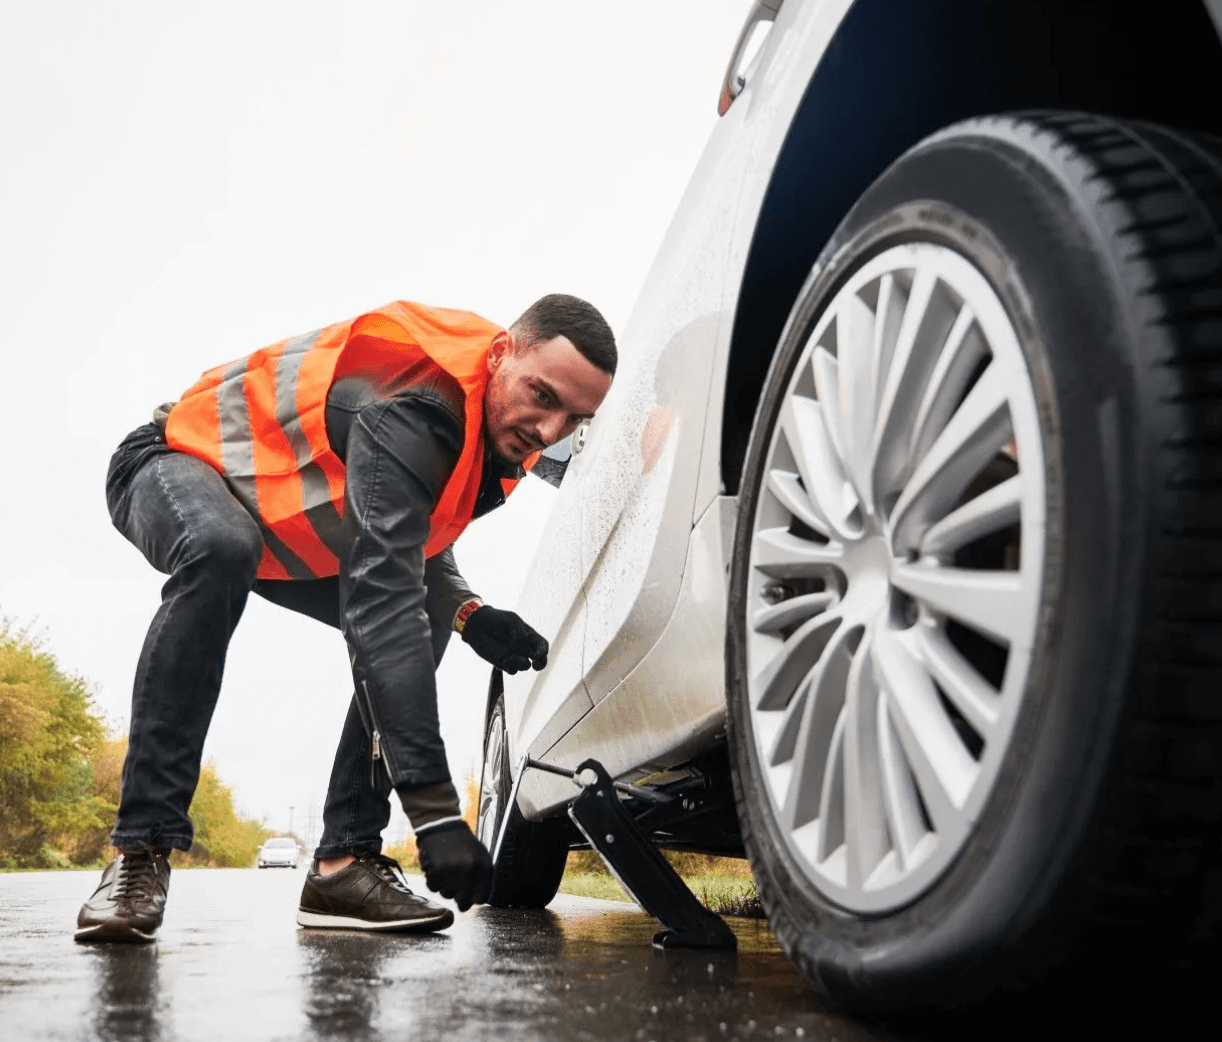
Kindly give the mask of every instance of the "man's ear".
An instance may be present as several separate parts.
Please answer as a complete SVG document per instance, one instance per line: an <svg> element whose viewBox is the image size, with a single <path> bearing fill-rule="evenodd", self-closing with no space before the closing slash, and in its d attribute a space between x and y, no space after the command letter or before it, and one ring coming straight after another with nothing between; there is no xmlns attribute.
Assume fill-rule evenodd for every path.
<svg viewBox="0 0 1222 1042"><path fill-rule="evenodd" d="M487 366L490 373L501 363L510 350L512 342L511 334L504 329L495 334L492 339L487 358Z"/></svg>

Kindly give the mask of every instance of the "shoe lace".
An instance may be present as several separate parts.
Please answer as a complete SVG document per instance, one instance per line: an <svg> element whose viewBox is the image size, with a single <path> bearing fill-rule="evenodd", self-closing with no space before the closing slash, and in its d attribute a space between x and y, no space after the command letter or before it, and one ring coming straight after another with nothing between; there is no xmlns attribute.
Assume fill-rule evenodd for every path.
<svg viewBox="0 0 1222 1042"><path fill-rule="evenodd" d="M114 886L112 893L116 898L140 899L150 897L156 886L158 875L158 856L152 851L133 851L121 855Z"/></svg>
<svg viewBox="0 0 1222 1042"><path fill-rule="evenodd" d="M395 859L383 854L379 853L360 855L357 859L367 865L377 876L402 893L413 894L406 882L400 863Z"/></svg>

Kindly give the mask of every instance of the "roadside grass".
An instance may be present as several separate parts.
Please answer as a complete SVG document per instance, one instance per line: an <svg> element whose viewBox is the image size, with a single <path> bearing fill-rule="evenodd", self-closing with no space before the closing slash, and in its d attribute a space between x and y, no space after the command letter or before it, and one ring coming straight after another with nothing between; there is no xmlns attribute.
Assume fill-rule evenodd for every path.
<svg viewBox="0 0 1222 1042"><path fill-rule="evenodd" d="M716 914L750 918L766 919L747 861L741 859L717 857L687 852L663 851L664 855L702 904ZM597 854L589 850L570 852L565 874L560 885L560 892L580 896L627 902L631 900Z"/></svg>
<svg viewBox="0 0 1222 1042"><path fill-rule="evenodd" d="M662 850L663 855L681 876L702 904L716 914L759 919L766 919L748 862L744 859L715 856L684 851ZM629 903L633 900L628 896L597 853L591 850L569 852L560 891L567 894ZM406 871L420 872L418 853L413 837L408 836L404 842L384 849L386 854L397 859ZM474 831L478 805L478 780L468 774L464 784L464 817Z"/></svg>
<svg viewBox="0 0 1222 1042"><path fill-rule="evenodd" d="M567 870L560 884L560 892L576 896L630 903L631 900L615 878L608 873L576 872L571 870Z"/></svg>

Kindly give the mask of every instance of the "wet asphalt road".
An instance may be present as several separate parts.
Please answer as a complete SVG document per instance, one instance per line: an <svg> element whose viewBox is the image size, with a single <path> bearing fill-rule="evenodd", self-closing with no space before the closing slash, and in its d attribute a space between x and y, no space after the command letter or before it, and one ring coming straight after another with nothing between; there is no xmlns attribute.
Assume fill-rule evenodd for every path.
<svg viewBox="0 0 1222 1042"><path fill-rule="evenodd" d="M480 909L461 916L447 932L419 937L300 930L294 920L302 870L181 870L173 874L167 918L156 944L148 946L84 946L71 940L78 908L96 884L97 873L0 874L0 1038L187 1042L191 1040L465 1040L505 1038L528 1040L639 1040L802 1039L823 1042L862 1042L895 1037L840 1015L788 963L765 925L749 920L730 920L740 941L737 954L653 950L649 942L658 925L634 906L560 895L544 913Z"/></svg>

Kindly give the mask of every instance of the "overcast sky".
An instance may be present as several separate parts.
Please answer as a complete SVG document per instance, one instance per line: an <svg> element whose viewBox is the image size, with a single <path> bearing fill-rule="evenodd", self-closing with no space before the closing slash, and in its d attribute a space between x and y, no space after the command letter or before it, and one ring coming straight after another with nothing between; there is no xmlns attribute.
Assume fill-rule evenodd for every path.
<svg viewBox="0 0 1222 1042"><path fill-rule="evenodd" d="M63 668L86 679L112 727L126 729L133 668L163 580L111 526L102 496L106 463L119 439L215 364L399 298L472 310L505 325L544 292L569 292L593 301L620 332L713 124L721 77L750 0L329 3L0 2L0 319L3 323L3 490L0 518L0 614L41 634ZM246 812L281 830L319 810L351 688L343 642L337 633L252 597L233 644L206 751ZM512 608L552 498L550 487L532 479L497 513L471 527L456 547L460 567L487 601ZM488 668L455 638L439 676L442 726L456 782L479 767ZM397 809L388 838L401 837L407 824Z"/></svg>

